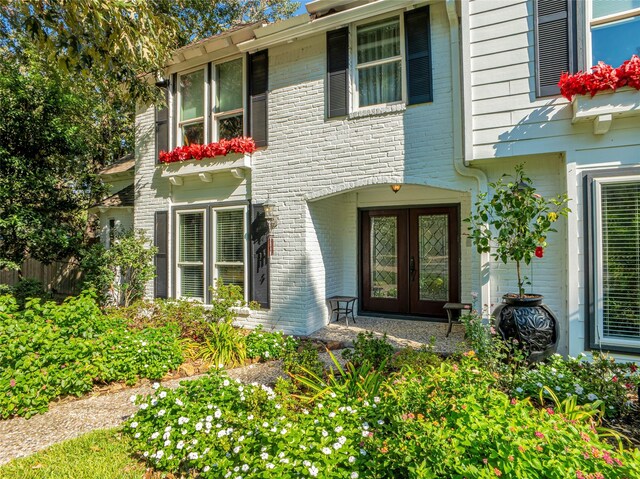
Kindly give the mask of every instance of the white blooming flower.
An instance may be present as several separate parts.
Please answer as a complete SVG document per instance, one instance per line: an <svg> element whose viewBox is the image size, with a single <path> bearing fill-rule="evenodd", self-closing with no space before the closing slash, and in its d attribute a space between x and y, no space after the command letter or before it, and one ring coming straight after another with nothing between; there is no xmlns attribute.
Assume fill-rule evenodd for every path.
<svg viewBox="0 0 640 479"><path fill-rule="evenodd" d="M132 422L130 425L131 428L136 428L138 426L138 422Z"/></svg>
<svg viewBox="0 0 640 479"><path fill-rule="evenodd" d="M524 390L520 387L518 387L514 390L518 393L522 393L523 391Z"/></svg>
<svg viewBox="0 0 640 479"><path fill-rule="evenodd" d="M207 422L212 422L213 418L213 416L209 415L205 418L206 423Z"/></svg>
<svg viewBox="0 0 640 479"><path fill-rule="evenodd" d="M175 401L176 405L180 406L181 408L184 405L182 401L178 398Z"/></svg>
<svg viewBox="0 0 640 479"><path fill-rule="evenodd" d="M215 419L216 418L220 418L222 414L221 410L217 409L214 414Z"/></svg>
<svg viewBox="0 0 640 479"><path fill-rule="evenodd" d="M198 440L197 439L193 439L192 442L193 445L197 445L198 444Z"/></svg>
<svg viewBox="0 0 640 479"><path fill-rule="evenodd" d="M223 382L223 386L226 387L228 387L230 385L230 381L226 379Z"/></svg>
<svg viewBox="0 0 640 479"><path fill-rule="evenodd" d="M275 465L271 463L267 463L266 466L267 469L274 469L275 467Z"/></svg>
<svg viewBox="0 0 640 479"><path fill-rule="evenodd" d="M543 386L543 384L541 382L537 382L536 385L538 388L542 388Z"/></svg>
<svg viewBox="0 0 640 479"><path fill-rule="evenodd" d="M203 426L203 423L201 422L197 422L199 423L196 423L195 427L196 431L198 431L202 430Z"/></svg>
<svg viewBox="0 0 640 479"><path fill-rule="evenodd" d="M153 383L152 387L157 390L160 386L161 385L157 382L156 382L154 383Z"/></svg>
<svg viewBox="0 0 640 479"><path fill-rule="evenodd" d="M247 464L243 464L243 467L242 465L241 469L243 472L247 472L249 470L249 466Z"/></svg>
<svg viewBox="0 0 640 479"><path fill-rule="evenodd" d="M179 451L180 450L184 447L184 441L178 441L177 445L176 443L176 447Z"/></svg>
<svg viewBox="0 0 640 479"><path fill-rule="evenodd" d="M198 455L196 452L192 452L188 454L188 459L193 460L197 460L199 456Z"/></svg>
<svg viewBox="0 0 640 479"><path fill-rule="evenodd" d="M554 390L555 389L557 391L561 391L561 387L559 386L555 386Z"/></svg>
<svg viewBox="0 0 640 479"><path fill-rule="evenodd" d="M575 384L575 390L576 394L581 395L582 395L584 391L583 387L578 384Z"/></svg>
<svg viewBox="0 0 640 479"><path fill-rule="evenodd" d="M158 411L157 416L159 416L160 417L165 415L166 411L164 409L160 409L162 410Z"/></svg>
<svg viewBox="0 0 640 479"><path fill-rule="evenodd" d="M138 407L142 410L146 410L148 407L148 403L143 403Z"/></svg>
<svg viewBox="0 0 640 479"><path fill-rule="evenodd" d="M250 415L248 416L247 417L248 420L253 420L254 418L254 416L252 415Z"/></svg>
<svg viewBox="0 0 640 479"><path fill-rule="evenodd" d="M587 399L590 401L594 401L598 399L597 395L593 393L591 393L587 395Z"/></svg>
<svg viewBox="0 0 640 479"><path fill-rule="evenodd" d="M378 403L380 402L380 398L376 396L375 398L374 396L374 403Z"/></svg>
<svg viewBox="0 0 640 479"><path fill-rule="evenodd" d="M241 448L239 447L241 446L236 446L235 448L234 446L233 452L236 454L238 454Z"/></svg>
<svg viewBox="0 0 640 479"><path fill-rule="evenodd" d="M170 425L165 428L165 432L169 432L173 429L172 428Z"/></svg>
<svg viewBox="0 0 640 479"><path fill-rule="evenodd" d="M303 462L303 466L309 468L307 467L311 466L311 462L307 460L304 460Z"/></svg>
<svg viewBox="0 0 640 479"><path fill-rule="evenodd" d="M338 442L335 443L331 446L336 450L340 449L342 446L342 444Z"/></svg>
<svg viewBox="0 0 640 479"><path fill-rule="evenodd" d="M138 432L134 434L134 438L138 439L141 435L142 434Z"/></svg>
<svg viewBox="0 0 640 479"><path fill-rule="evenodd" d="M353 464L356 460L357 459L353 456L349 456L348 461L349 463Z"/></svg>
<svg viewBox="0 0 640 479"><path fill-rule="evenodd" d="M360 450L360 454L364 456L365 455L367 455L367 451L365 449L361 448Z"/></svg>
<svg viewBox="0 0 640 479"><path fill-rule="evenodd" d="M161 459L164 455L164 451L160 450L156 452L156 457L158 460Z"/></svg>
<svg viewBox="0 0 640 479"><path fill-rule="evenodd" d="M336 433L340 433L343 429L341 426L337 426L334 430Z"/></svg>
<svg viewBox="0 0 640 479"><path fill-rule="evenodd" d="M269 458L269 454L265 452L264 452L260 454L261 459L263 460L267 460Z"/></svg>
<svg viewBox="0 0 640 479"><path fill-rule="evenodd" d="M353 479L357 479L359 477L358 473L354 471L354 472L351 473L350 478Z"/></svg>
<svg viewBox="0 0 640 479"><path fill-rule="evenodd" d="M155 439L160 436L160 433L159 432L155 432L151 435L151 439Z"/></svg>
<svg viewBox="0 0 640 479"><path fill-rule="evenodd" d="M338 443L341 443L339 444L344 445L346 443L347 439L345 436L340 436L338 439Z"/></svg>
<svg viewBox="0 0 640 479"><path fill-rule="evenodd" d="M334 412L330 412L328 416L331 418L334 418L336 415L336 413Z"/></svg>
<svg viewBox="0 0 640 479"><path fill-rule="evenodd" d="M226 431L224 430L220 430L217 435L219 439L220 438L221 438L225 436L226 435Z"/></svg>
<svg viewBox="0 0 640 479"><path fill-rule="evenodd" d="M384 423L384 421L380 419L380 420L377 421L379 425L383 425Z"/></svg>
<svg viewBox="0 0 640 479"><path fill-rule="evenodd" d="M327 455L330 455L331 453L331 449L327 447L324 447L322 450L323 453Z"/></svg>
<svg viewBox="0 0 640 479"><path fill-rule="evenodd" d="M314 477L316 477L317 476L319 471L318 468L312 465L308 470L310 475Z"/></svg>
<svg viewBox="0 0 640 479"><path fill-rule="evenodd" d="M148 457L149 456L149 452L147 451L146 450L143 454L144 457Z"/></svg>
<svg viewBox="0 0 640 479"><path fill-rule="evenodd" d="M152 398L151 403L152 407L153 406L157 405L157 401L158 402L156 398Z"/></svg>
<svg viewBox="0 0 640 479"><path fill-rule="evenodd" d="M134 403L136 401L137 397L137 395L133 394L135 395L130 396L130 402Z"/></svg>
<svg viewBox="0 0 640 479"><path fill-rule="evenodd" d="M178 424L181 425L185 424L189 422L189 418L183 416L178 419Z"/></svg>
<svg viewBox="0 0 640 479"><path fill-rule="evenodd" d="M328 432L327 431L323 429L321 433L323 437L327 437L328 436Z"/></svg>
<svg viewBox="0 0 640 479"><path fill-rule="evenodd" d="M188 432L186 429L182 429L181 432L182 435L186 435Z"/></svg>
<svg viewBox="0 0 640 479"><path fill-rule="evenodd" d="M206 465L205 467L204 465L203 472L207 473L205 472L208 472L210 470L210 466Z"/></svg>
<svg viewBox="0 0 640 479"><path fill-rule="evenodd" d="M165 440L164 445L166 447L170 446L171 445L171 441L169 440Z"/></svg>
<svg viewBox="0 0 640 479"><path fill-rule="evenodd" d="M166 391L162 391L159 393L159 397L163 399L164 398L167 396L167 392Z"/></svg>

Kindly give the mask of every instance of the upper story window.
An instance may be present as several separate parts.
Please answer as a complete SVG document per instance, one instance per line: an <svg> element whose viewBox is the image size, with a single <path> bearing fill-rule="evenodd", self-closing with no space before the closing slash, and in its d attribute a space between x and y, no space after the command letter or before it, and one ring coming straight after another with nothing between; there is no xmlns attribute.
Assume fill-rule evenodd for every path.
<svg viewBox="0 0 640 479"><path fill-rule="evenodd" d="M356 77L358 94L357 99L359 107L390 103L402 101L403 95L402 69L403 65L403 49L401 39L401 24L399 16L356 27L356 67L357 73Z"/></svg>
<svg viewBox="0 0 640 479"><path fill-rule="evenodd" d="M634 54L640 55L640 0L592 0L591 5L590 31L591 35L591 60L594 65L601 61L616 67L620 65Z"/></svg>
<svg viewBox="0 0 640 479"><path fill-rule="evenodd" d="M203 67L197 70L178 75L178 90L176 118L177 122L177 137L175 142L176 146L205 143L244 136L244 62L242 57L232 60L211 65L211 69Z"/></svg>

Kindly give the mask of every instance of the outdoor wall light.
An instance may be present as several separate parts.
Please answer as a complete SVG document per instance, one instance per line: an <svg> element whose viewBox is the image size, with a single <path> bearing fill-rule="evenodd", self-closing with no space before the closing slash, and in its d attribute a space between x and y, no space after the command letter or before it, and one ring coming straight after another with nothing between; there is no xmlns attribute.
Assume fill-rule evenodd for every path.
<svg viewBox="0 0 640 479"><path fill-rule="evenodd" d="M269 230L274 229L277 225L277 218L275 214L275 209L274 204L268 201L263 204L265 218L269 226Z"/></svg>
<svg viewBox="0 0 640 479"><path fill-rule="evenodd" d="M402 186L403 185L398 184L394 184L390 186L391 190L395 193L398 193L400 190Z"/></svg>

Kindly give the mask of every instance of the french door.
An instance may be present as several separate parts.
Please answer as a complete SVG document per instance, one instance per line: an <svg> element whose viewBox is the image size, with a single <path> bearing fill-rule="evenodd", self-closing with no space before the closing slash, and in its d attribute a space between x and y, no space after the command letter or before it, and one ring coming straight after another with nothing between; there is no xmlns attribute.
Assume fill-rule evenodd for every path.
<svg viewBox="0 0 640 479"><path fill-rule="evenodd" d="M457 206L440 206L415 208L366 210L361 211L361 304L363 311L442 317L447 316L442 308L446 302L459 302L459 215Z"/></svg>

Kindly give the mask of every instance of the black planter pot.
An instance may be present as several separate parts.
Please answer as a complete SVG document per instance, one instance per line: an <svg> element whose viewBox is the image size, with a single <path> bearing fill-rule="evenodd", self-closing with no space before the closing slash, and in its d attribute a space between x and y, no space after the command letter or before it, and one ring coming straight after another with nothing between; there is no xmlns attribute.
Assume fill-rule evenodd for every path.
<svg viewBox="0 0 640 479"><path fill-rule="evenodd" d="M546 305L542 304L543 296L539 295L532 295L522 298L511 295L504 295L502 304L498 305L493 312L497 327L503 339L507 340L516 339L524 345L529 353L528 360L534 362L543 360L556 352L558 341L558 321L554 314Z"/></svg>

